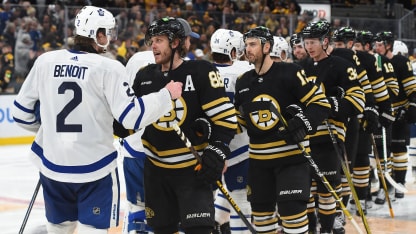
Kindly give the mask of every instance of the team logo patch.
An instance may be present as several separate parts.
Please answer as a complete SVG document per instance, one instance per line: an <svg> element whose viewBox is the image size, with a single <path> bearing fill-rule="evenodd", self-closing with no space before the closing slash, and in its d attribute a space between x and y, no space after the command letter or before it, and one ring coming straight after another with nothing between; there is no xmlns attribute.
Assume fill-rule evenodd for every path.
<svg viewBox="0 0 416 234"><path fill-rule="evenodd" d="M184 121L187 114L187 110L186 103L183 99L182 97L173 101L173 105L174 107L171 111L167 113L153 124L154 127L159 130L164 131L169 131L173 130L173 125L177 123L180 127Z"/></svg>
<svg viewBox="0 0 416 234"><path fill-rule="evenodd" d="M276 126L279 120L278 119L277 115L274 113L269 109L267 110L262 110L254 111L250 113L250 119L253 124L253 125L262 130L269 130ZM268 95L260 95L256 97L255 97L252 102L254 103L259 101L264 102L271 102L271 105L274 105L277 110L281 110L276 100L272 97Z"/></svg>
<svg viewBox="0 0 416 234"><path fill-rule="evenodd" d="M96 215L100 215L100 208L98 207L93 207L93 214Z"/></svg>
<svg viewBox="0 0 416 234"><path fill-rule="evenodd" d="M149 219L155 216L154 212L151 208L147 207L145 207L145 210L146 218Z"/></svg>

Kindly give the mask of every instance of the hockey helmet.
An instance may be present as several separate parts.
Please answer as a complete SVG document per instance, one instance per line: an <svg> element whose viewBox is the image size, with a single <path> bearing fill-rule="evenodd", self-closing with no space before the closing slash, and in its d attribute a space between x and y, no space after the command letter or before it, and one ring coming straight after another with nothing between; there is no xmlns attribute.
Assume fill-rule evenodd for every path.
<svg viewBox="0 0 416 234"><path fill-rule="evenodd" d="M356 38L356 34L355 30L350 27L342 27L334 31L332 38L334 42L335 41L337 42L341 41L343 42L352 41Z"/></svg>
<svg viewBox="0 0 416 234"><path fill-rule="evenodd" d="M328 21L320 20L321 21L313 22L309 23L302 31L301 33L301 37L304 39L305 38L323 38L327 36L330 32L330 25Z"/></svg>
<svg viewBox="0 0 416 234"><path fill-rule="evenodd" d="M273 36L271 32L267 27L262 26L258 26L256 27L251 29L245 33L244 32L243 39L244 43L247 39L247 38L251 38L253 37L258 38L262 41L260 42L264 45L267 42L269 42L271 46L270 48L273 48L274 40L273 41Z"/></svg>
<svg viewBox="0 0 416 234"><path fill-rule="evenodd" d="M393 36L392 32L388 31L380 31L382 32L378 32L375 37L375 41L380 42L391 43L391 45L394 41L394 34Z"/></svg>
<svg viewBox="0 0 416 234"><path fill-rule="evenodd" d="M403 42L398 40L395 40L393 46L393 52L392 50L393 55L396 55L400 53L400 54L404 56L408 56L408 49L407 45Z"/></svg>
<svg viewBox="0 0 416 234"><path fill-rule="evenodd" d="M284 61L287 59L289 52L289 45L287 41L282 37L274 36L274 44L272 50L270 54L271 57L277 57ZM282 52L285 52L285 56L284 58L280 57L282 56Z"/></svg>
<svg viewBox="0 0 416 234"><path fill-rule="evenodd" d="M362 30L364 31L358 31L356 35L355 41L360 43L364 45L368 43L371 45L371 44L374 40L374 34L370 31L366 31Z"/></svg>
<svg viewBox="0 0 416 234"><path fill-rule="evenodd" d="M185 37L185 31L183 25L176 18L170 17L165 17L158 20L153 21L149 27L145 35L145 41L146 45L150 46L151 44L151 38L155 36L163 35L167 36L170 43L174 40L172 39L179 38L182 42Z"/></svg>
<svg viewBox="0 0 416 234"><path fill-rule="evenodd" d="M110 40L115 40L117 37L116 22L113 14L105 9L92 6L85 6L77 13L75 20L75 27L76 29L75 34L78 35L94 39L98 46L104 47L108 46ZM102 45L98 43L96 37L98 29L104 29L108 40L106 45Z"/></svg>
<svg viewBox="0 0 416 234"><path fill-rule="evenodd" d="M290 38L290 45L292 49L294 45L301 43L301 38L298 32L297 34L293 34Z"/></svg>
<svg viewBox="0 0 416 234"><path fill-rule="evenodd" d="M228 55L232 61L231 54L231 52L235 47L237 55L239 57L244 53L244 49L243 36L240 32L232 30L224 29L218 29L212 34L210 44L212 53L216 53Z"/></svg>

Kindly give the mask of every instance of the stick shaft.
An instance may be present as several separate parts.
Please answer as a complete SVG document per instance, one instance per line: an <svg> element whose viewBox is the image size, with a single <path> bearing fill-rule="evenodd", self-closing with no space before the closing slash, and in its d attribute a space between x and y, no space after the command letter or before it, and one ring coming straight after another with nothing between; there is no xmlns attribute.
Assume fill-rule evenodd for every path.
<svg viewBox="0 0 416 234"><path fill-rule="evenodd" d="M255 229L254 228L241 211L241 210L225 188L220 180L216 180L216 184L227 200L245 224L250 231L250 232L254 234L257 233ZM180 138L185 144L188 149L190 149L191 152L200 164L202 162L201 157L199 154L192 145L191 143L177 124L176 123L173 127L176 132Z"/></svg>
<svg viewBox="0 0 416 234"><path fill-rule="evenodd" d="M30 202L24 218L21 226L19 232L19 234L23 234L23 232L24 230L29 217L34 204L39 190L41 185L40 178L38 181L35 189Z"/></svg>

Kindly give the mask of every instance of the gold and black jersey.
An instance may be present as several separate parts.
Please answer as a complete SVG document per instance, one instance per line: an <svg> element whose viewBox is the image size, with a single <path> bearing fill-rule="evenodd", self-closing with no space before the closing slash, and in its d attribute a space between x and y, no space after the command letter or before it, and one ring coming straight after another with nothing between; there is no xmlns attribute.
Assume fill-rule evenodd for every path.
<svg viewBox="0 0 416 234"><path fill-rule="evenodd" d="M378 54L374 54L375 57L377 62L378 67L381 68L384 78L384 80L387 86L390 98L392 99L392 102L394 102L393 99L399 95L399 83L397 77L395 73L395 70L390 60L385 56Z"/></svg>
<svg viewBox="0 0 416 234"><path fill-rule="evenodd" d="M394 68L394 71L396 75L397 79L399 83L399 93L397 97L393 99L393 108L396 110L402 107L407 107L409 103L409 100L416 101L416 79L413 73L412 66L408 58L401 55L394 55L390 61Z"/></svg>
<svg viewBox="0 0 416 234"><path fill-rule="evenodd" d="M368 78L369 78L372 88L376 104L379 108L381 110L386 112L391 111L391 102L389 93L387 88L387 84L385 82L381 67L379 67L376 58L372 55L367 52L363 51L355 51L360 60L363 67L366 69Z"/></svg>
<svg viewBox="0 0 416 234"><path fill-rule="evenodd" d="M322 88L327 96L337 96L337 93L332 93L340 87L344 90L344 97L339 97L339 113L343 113L338 117L330 117L329 121L335 128L337 132L336 135L339 140L345 141L345 122L348 117L355 116L362 113L365 105L365 94L358 81L355 68L352 63L340 57L331 55L317 62L310 60L304 69L309 80ZM310 137L311 144L316 144L331 141L327 127L325 123L321 123L318 127L318 131Z"/></svg>
<svg viewBox="0 0 416 234"><path fill-rule="evenodd" d="M237 127L237 121L234 106L226 94L223 80L215 66L206 61L185 61L177 68L168 73L161 72L161 66L156 64L152 64L143 68L137 73L133 86L136 95L139 96L151 93L159 90L164 87L170 80L182 82L183 86L182 96L174 101L173 109L151 125L146 127L142 139L146 155L156 166L173 169L194 166L196 162L195 158L190 151L181 140L173 128L173 124L178 124L184 133L192 141L192 133L191 126L197 118L206 118L210 120L212 129L210 141L220 141L228 144L235 135ZM208 144L207 142L200 145L195 145L196 149L200 151Z"/></svg>
<svg viewBox="0 0 416 234"><path fill-rule="evenodd" d="M284 140L280 132L284 126L276 113L280 113L287 120L291 118L290 114L287 112L286 107L292 104L297 104L303 107L305 116L309 119L313 128L328 116L330 105L319 86L307 81L304 71L299 65L292 63L274 63L266 73L261 75L257 74L254 69L243 74L236 82L235 103L240 123L246 126L249 137L249 157L258 160L265 160L282 159L289 160L302 156L301 152L296 145L288 145ZM307 151L309 151L309 141L305 140L303 143Z"/></svg>
<svg viewBox="0 0 416 234"><path fill-rule="evenodd" d="M365 94L366 104L366 106L374 106L376 101L375 100L374 94L373 92L372 85L368 76L367 71L362 64L361 59L357 56L356 52L350 49L344 48L336 48L332 51L331 55L338 56L347 60L352 63L356 70L357 75L357 79L363 90Z"/></svg>

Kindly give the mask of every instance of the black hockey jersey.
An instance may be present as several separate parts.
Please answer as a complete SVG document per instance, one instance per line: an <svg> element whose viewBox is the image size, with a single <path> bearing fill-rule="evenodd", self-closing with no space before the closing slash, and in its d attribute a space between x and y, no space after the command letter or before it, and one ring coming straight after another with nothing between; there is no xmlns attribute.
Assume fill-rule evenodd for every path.
<svg viewBox="0 0 416 234"><path fill-rule="evenodd" d="M413 74L413 70L409 59L401 55L396 55L390 60L394 68L394 71L397 77L399 84L399 92L398 96L393 99L393 109L397 110L402 107L406 107L407 108L409 101L416 102L416 79Z"/></svg>
<svg viewBox="0 0 416 234"><path fill-rule="evenodd" d="M311 59L305 67L306 74L309 80L314 82L316 85L321 86L327 96L337 96L338 87L342 87L345 93L343 97L339 99L339 111L337 116L329 118L330 123L335 126L336 131L336 135L341 141L345 141L345 133L346 129L345 124L347 117L355 116L363 112L365 104L365 94L358 81L356 71L353 65L349 61L337 56L330 55L330 56L317 62L312 60ZM325 123L322 123L318 128L317 133L310 137L311 144L326 142L331 141L327 127Z"/></svg>
<svg viewBox="0 0 416 234"><path fill-rule="evenodd" d="M290 160L299 157L303 157L299 148L295 145L288 145L279 133L283 126L276 113L277 110L286 119L292 118L286 110L286 107L292 104L299 104L304 106L304 113L310 121L313 129L328 116L330 105L320 88L312 83L307 81L304 71L299 65L292 63L274 63L266 73L259 76L254 69L245 73L237 80L235 96L235 105L238 115L242 119L242 123L247 127L248 134L250 138L249 151L250 158L260 160L270 160L283 158ZM309 141L305 140L303 144L308 152L309 150Z"/></svg>
<svg viewBox="0 0 416 234"><path fill-rule="evenodd" d="M183 88L182 97L174 101L174 109L145 129L142 139L146 154L155 165L166 168L182 168L196 165L195 159L190 151L181 140L173 128L173 124L178 124L185 134L192 140L191 126L197 118L206 118L210 120L212 126L211 141L220 141L228 144L235 135L237 127L237 121L234 107L225 92L224 83L215 66L205 60L195 61L185 61L177 68L167 73L161 72L161 66L156 64L151 64L143 68L137 73L133 86L136 95L139 96L157 91L162 88L171 80L178 81L183 83ZM202 150L208 143L194 146L198 150Z"/></svg>

